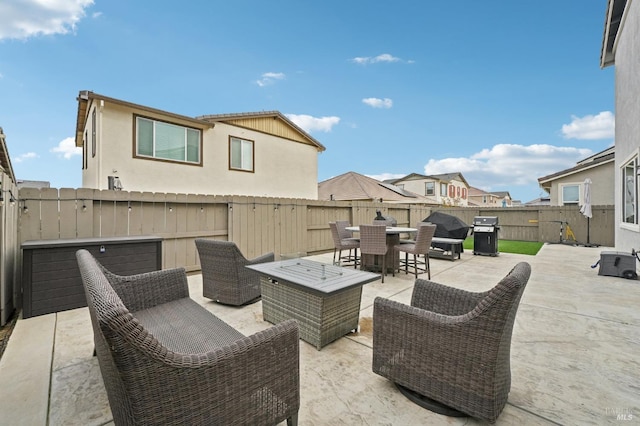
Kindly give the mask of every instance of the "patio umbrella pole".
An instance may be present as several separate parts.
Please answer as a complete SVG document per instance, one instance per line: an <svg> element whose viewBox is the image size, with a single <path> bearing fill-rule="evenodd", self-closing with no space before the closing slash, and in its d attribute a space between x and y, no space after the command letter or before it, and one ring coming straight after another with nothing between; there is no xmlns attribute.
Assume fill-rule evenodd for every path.
<svg viewBox="0 0 640 426"><path fill-rule="evenodd" d="M592 215L591 196L591 186L592 182L590 178L586 178L583 184L584 186L584 195L583 197L584 203L580 209L580 213L587 217L587 242L582 246L589 247L598 247L599 245L590 243L590 219Z"/></svg>

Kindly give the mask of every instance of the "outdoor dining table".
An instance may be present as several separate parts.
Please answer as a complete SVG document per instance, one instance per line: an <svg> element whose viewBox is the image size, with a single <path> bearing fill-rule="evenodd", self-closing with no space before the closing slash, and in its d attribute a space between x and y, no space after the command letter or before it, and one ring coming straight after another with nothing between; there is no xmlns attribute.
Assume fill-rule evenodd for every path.
<svg viewBox="0 0 640 426"><path fill-rule="evenodd" d="M387 271L394 271L399 269L400 261L399 253L395 255L393 247L400 243L400 234L417 232L416 228L392 226L386 226L386 237L387 249L385 265ZM379 269L380 265L377 263L374 255L361 255L363 269L371 270L372 269ZM345 229L352 232L359 232L359 226L350 226Z"/></svg>

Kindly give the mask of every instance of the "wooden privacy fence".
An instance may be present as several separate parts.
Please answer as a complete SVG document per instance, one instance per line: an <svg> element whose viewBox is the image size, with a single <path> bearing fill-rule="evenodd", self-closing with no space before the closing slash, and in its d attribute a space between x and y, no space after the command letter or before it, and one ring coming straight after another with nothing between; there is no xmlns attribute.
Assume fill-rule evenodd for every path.
<svg viewBox="0 0 640 426"><path fill-rule="evenodd" d="M413 226L424 219L435 209L458 217L471 226L474 216L498 216L500 226L499 239L553 242L559 240L560 220L568 221L579 242L587 242L587 221L579 212L577 206L565 207L453 208L366 202L326 201L261 197L150 193L84 189L42 189L22 188L19 193L19 243L30 240L70 238L155 235L163 238L163 268L182 266L189 271L200 270L199 262L194 242L195 238L213 238L234 241L245 255L251 258L272 250L276 255L301 252L316 253L333 250L333 243L328 223L337 220L346 220L355 225L372 222L377 210L395 218L400 226ZM594 207L590 227L590 242L606 246L614 246L614 211L613 206Z"/></svg>

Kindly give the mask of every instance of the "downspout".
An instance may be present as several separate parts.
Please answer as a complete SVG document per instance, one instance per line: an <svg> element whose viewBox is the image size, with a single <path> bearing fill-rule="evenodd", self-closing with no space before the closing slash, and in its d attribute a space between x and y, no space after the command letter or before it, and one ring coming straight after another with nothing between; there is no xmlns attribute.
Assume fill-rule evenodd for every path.
<svg viewBox="0 0 640 426"><path fill-rule="evenodd" d="M102 131L103 127L102 125L104 105L104 100L101 99L99 102L99 113L97 116L96 124L97 128L97 138L96 142L97 146L98 166L98 189L106 189L102 187L104 183L103 181L102 166L103 161L102 154Z"/></svg>

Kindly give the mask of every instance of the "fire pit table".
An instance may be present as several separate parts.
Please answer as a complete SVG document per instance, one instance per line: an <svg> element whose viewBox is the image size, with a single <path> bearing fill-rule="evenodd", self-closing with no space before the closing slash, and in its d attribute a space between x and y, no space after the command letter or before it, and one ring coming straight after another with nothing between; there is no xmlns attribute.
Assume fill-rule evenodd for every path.
<svg viewBox="0 0 640 426"><path fill-rule="evenodd" d="M318 349L358 328L362 288L364 284L380 279L378 274L302 259L290 259L286 260L245 266L260 273L263 316L264 320L275 324L287 319L294 319L298 321L301 339L313 345Z"/></svg>

